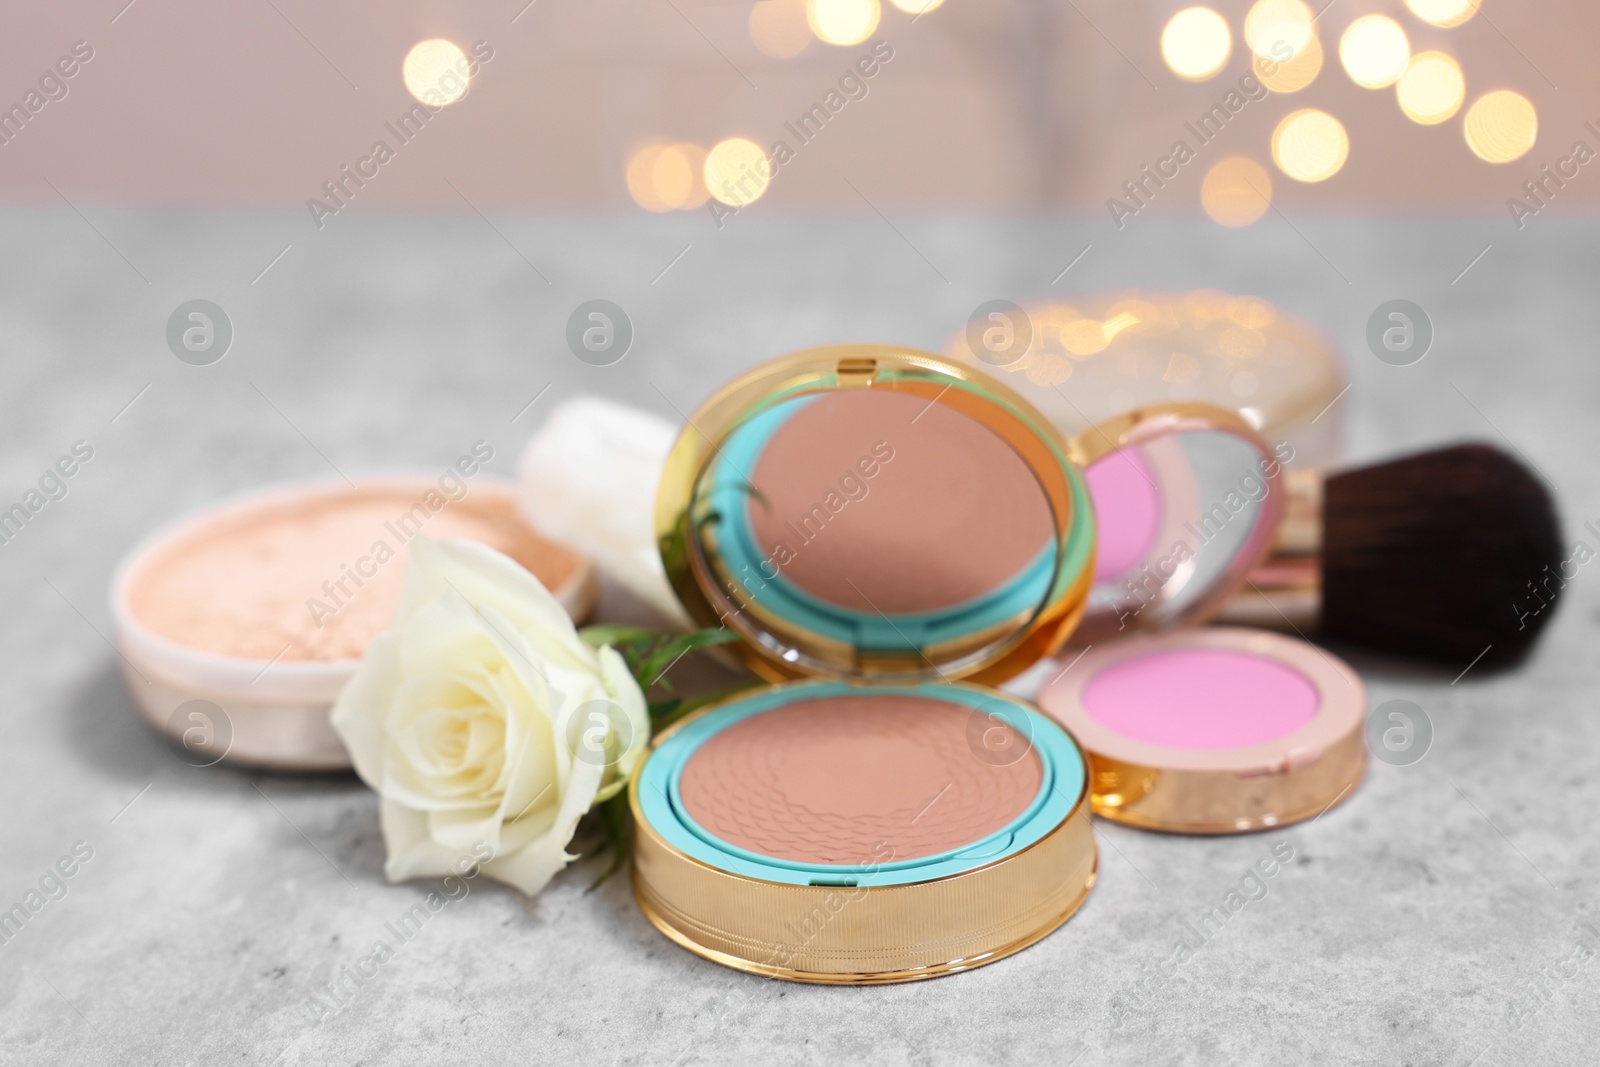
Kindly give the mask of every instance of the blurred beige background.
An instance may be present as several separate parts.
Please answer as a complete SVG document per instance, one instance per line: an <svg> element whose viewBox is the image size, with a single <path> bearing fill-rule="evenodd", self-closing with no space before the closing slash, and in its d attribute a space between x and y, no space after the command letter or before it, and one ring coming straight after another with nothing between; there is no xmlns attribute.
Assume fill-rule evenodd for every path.
<svg viewBox="0 0 1600 1067"><path fill-rule="evenodd" d="M403 58L416 42L436 37L493 48L464 99L446 107L351 199L351 211L531 211L644 213L628 190L627 165L640 146L659 139L701 146L742 135L767 148L815 104L872 44L834 45L815 39L787 59L766 55L752 38L752 3L720 0L482 0L472 3L358 0L134 0L98 0L90 5L18 5L0 47L0 108L19 102L76 42L87 41L95 55L0 148L0 199L14 203L296 211L363 155L413 103L400 74ZM885 2L871 40L887 41L895 56L774 179L752 213L1058 212L1107 216L1106 203L1249 70L1244 0L1212 0L1234 38L1226 66L1207 82L1181 81L1162 59L1161 29L1185 3L1089 0L949 0L916 17ZM1478 14L1452 30L1429 26L1398 0L1314 0L1324 67L1307 88L1250 103L1153 200L1148 216L1200 216L1204 172L1227 156L1254 158L1271 174L1273 206L1293 218L1314 214L1509 216L1506 201L1583 139L1600 149L1585 120L1600 120L1600 69L1591 61L1600 12L1576 0L1487 0ZM1360 89L1339 65L1338 39L1356 18L1382 13L1402 26L1414 52L1438 48L1459 59L1468 103L1491 89L1514 89L1537 108L1538 141L1510 163L1487 164L1467 148L1462 112L1435 126L1418 125L1402 115L1393 89ZM1271 133L1283 116L1309 106L1335 115L1349 132L1349 161L1328 181L1293 182L1272 164ZM1556 194L1553 213L1581 210L1600 201L1600 166L1584 168ZM795 18L805 39L803 0L770 0L762 25L782 45Z"/></svg>

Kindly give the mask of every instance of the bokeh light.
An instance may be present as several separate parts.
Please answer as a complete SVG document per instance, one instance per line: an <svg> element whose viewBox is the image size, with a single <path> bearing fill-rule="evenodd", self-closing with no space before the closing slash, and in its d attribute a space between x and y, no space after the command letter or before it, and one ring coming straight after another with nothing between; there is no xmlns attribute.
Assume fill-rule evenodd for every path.
<svg viewBox="0 0 1600 1067"><path fill-rule="evenodd" d="M1356 84L1369 89L1383 88L1395 83L1405 71L1411 55L1409 41L1402 27L1392 19L1381 15L1370 15L1356 19L1346 30L1341 39L1339 49L1340 60L1346 71Z"/></svg>
<svg viewBox="0 0 1600 1067"><path fill-rule="evenodd" d="M703 170L707 153L695 144L656 142L640 147L630 159L625 172L629 193L640 206L654 212L694 208L704 204L709 195L703 180Z"/></svg>
<svg viewBox="0 0 1600 1067"><path fill-rule="evenodd" d="M677 209L699 208L708 199L709 193L704 184L703 173L707 152L695 144L681 143L666 147L655 161L652 177L656 192L664 202Z"/></svg>
<svg viewBox="0 0 1600 1067"><path fill-rule="evenodd" d="M1462 105L1465 97L1465 80L1460 66L1453 57L1439 51L1428 51L1414 56L1396 86L1397 101L1404 114L1418 124L1431 125L1443 122L1455 115Z"/></svg>
<svg viewBox="0 0 1600 1067"><path fill-rule="evenodd" d="M818 39L830 44L845 46L858 44L870 37L880 23L881 11L878 0L807 0L806 13L809 26Z"/></svg>
<svg viewBox="0 0 1600 1067"><path fill-rule="evenodd" d="M1246 157L1230 157L1217 162L1207 173L1202 183L1201 194L1202 205L1208 216L1221 225L1231 227L1247 226L1262 217L1270 206L1272 187L1269 173L1259 162Z"/></svg>
<svg viewBox="0 0 1600 1067"><path fill-rule="evenodd" d="M422 41L413 46L405 57L402 66L403 82L412 96L419 101L434 107L440 107L457 101L465 95L469 86L469 66L466 55L460 47L447 39L437 38Z"/></svg>
<svg viewBox="0 0 1600 1067"><path fill-rule="evenodd" d="M911 14L918 15L931 11L941 6L944 0L890 0L897 9Z"/></svg>
<svg viewBox="0 0 1600 1067"><path fill-rule="evenodd" d="M1246 15L1243 32L1247 44L1256 55L1263 58L1286 62L1303 51L1315 35L1312 10L1302 0L1257 0Z"/></svg>
<svg viewBox="0 0 1600 1067"><path fill-rule="evenodd" d="M1469 108L1464 121L1464 135L1471 150L1481 158L1492 163L1505 163L1519 158L1533 148L1537 135L1537 114L1533 104L1521 94L1508 90L1499 90L1482 95Z"/></svg>
<svg viewBox="0 0 1600 1067"><path fill-rule="evenodd" d="M636 150L629 160L625 173L628 189L631 197L642 207L653 212L664 212L672 209L656 192L654 182L654 166L667 146L660 144L648 144Z"/></svg>
<svg viewBox="0 0 1600 1067"><path fill-rule="evenodd" d="M1309 86L1321 72L1324 61L1324 52L1318 37L1314 33L1300 52L1285 62L1253 56L1253 67L1258 78L1265 87L1274 93L1292 93Z"/></svg>
<svg viewBox="0 0 1600 1067"><path fill-rule="evenodd" d="M752 41L767 56L775 58L788 58L797 55L807 47L813 38L807 17L805 0L762 0L752 6L749 16L749 30Z"/></svg>
<svg viewBox="0 0 1600 1067"><path fill-rule="evenodd" d="M1276 164L1289 178L1308 183L1326 180L1338 172L1347 160L1349 151L1348 136L1342 124L1332 115L1316 109L1302 109L1287 116L1279 123L1272 136L1272 154Z"/></svg>
<svg viewBox="0 0 1600 1067"><path fill-rule="evenodd" d="M1231 33L1225 20L1214 10L1199 6L1182 9L1167 22L1161 37L1161 50L1163 58L1174 74L1188 81L1203 81L1215 75L1226 63L1231 52Z"/></svg>
<svg viewBox="0 0 1600 1067"><path fill-rule="evenodd" d="M1407 6L1418 18L1435 26L1447 28L1459 25L1467 21L1477 13L1481 0L1405 0Z"/></svg>
<svg viewBox="0 0 1600 1067"><path fill-rule="evenodd" d="M708 153L703 167L704 181L710 195L722 203L739 208L754 201L764 194L772 178L771 166L760 146L745 138L731 138L718 142Z"/></svg>

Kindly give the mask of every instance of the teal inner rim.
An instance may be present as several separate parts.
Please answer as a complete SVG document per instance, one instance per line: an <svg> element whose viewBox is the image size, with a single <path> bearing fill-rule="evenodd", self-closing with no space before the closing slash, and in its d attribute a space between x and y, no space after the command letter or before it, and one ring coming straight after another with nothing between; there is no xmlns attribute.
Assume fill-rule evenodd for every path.
<svg viewBox="0 0 1600 1067"><path fill-rule="evenodd" d="M702 492L718 530L717 550L727 573L737 581L747 600L806 631L868 652L913 652L994 629L1014 620L1019 629L1050 598L1055 580L1063 571L1075 577L1086 563L1094 524L1075 521L1066 552L1067 568L1056 567L1061 544L1052 537L1028 565L990 592L959 604L929 612L882 614L843 607L815 597L785 576L760 548L748 517L749 507L758 505L747 479L772 437L785 422L818 397L791 399L760 412L730 434L703 477L711 486ZM1089 515L1089 497L1076 471L1068 466L1073 486L1075 516ZM763 566L777 570L770 577Z"/></svg>
<svg viewBox="0 0 1600 1067"><path fill-rule="evenodd" d="M1084 758L1072 738L1052 720L1002 692L964 684L865 685L827 681L787 683L733 699L689 720L662 741L639 771L638 795L645 819L667 843L713 868L770 882L800 885L889 886L929 881L981 867L1032 846L1064 820L1083 794L1086 778ZM717 838L691 818L682 801L678 788L684 766L703 742L734 723L796 701L867 694L910 696L962 705L983 716L997 716L1029 740L1042 765L1040 791L1030 806L1007 826L960 849L898 862L826 865L802 863L754 853Z"/></svg>

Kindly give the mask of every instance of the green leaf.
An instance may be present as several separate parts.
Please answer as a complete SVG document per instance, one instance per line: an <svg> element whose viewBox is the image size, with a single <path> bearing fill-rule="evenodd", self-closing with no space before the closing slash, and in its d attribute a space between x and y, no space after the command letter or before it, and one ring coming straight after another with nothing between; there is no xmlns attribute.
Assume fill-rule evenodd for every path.
<svg viewBox="0 0 1600 1067"><path fill-rule="evenodd" d="M588 888L588 892L594 891L620 869L628 857L631 843L631 826L627 795L625 791L599 805L606 839L604 847L612 851L612 861Z"/></svg>
<svg viewBox="0 0 1600 1067"><path fill-rule="evenodd" d="M592 647L597 648L608 645L615 647L632 644L647 640L653 640L661 636L658 631L640 627L608 624L586 626L578 631L580 638Z"/></svg>
<svg viewBox="0 0 1600 1067"><path fill-rule="evenodd" d="M666 641L652 647L646 656L642 658L635 676L643 689L659 683L670 690L670 683L663 682L663 675L678 659L694 650L738 640L738 635L725 628L701 629Z"/></svg>

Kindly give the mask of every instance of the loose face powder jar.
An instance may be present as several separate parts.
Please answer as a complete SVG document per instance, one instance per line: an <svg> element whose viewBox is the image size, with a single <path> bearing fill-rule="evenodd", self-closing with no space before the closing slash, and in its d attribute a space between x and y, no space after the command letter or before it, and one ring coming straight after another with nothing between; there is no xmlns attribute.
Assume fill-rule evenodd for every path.
<svg viewBox="0 0 1600 1067"><path fill-rule="evenodd" d="M1154 636L1140 636L1092 648L1041 690L1038 704L1079 738L1091 761L1093 810L1106 818L1147 829L1206 834L1264 829L1313 818L1347 796L1365 774L1366 754L1362 730L1367 701L1361 678L1341 660L1306 642L1264 631L1219 627Z"/></svg>
<svg viewBox="0 0 1600 1067"><path fill-rule="evenodd" d="M780 684L752 690L703 710L661 734L632 782L635 893L649 920L680 945L719 963L767 976L830 984L906 981L967 970L1019 950L1065 922L1086 896L1096 873L1084 757L1069 734L1026 703L976 682L1003 681L1063 644L1082 611L1093 575L1093 519L1083 478L1042 416L986 376L929 354L887 346L855 345L809 350L757 368L723 389L690 418L667 463L656 511L663 562L686 609L703 625L725 625L743 638L738 651L757 673Z"/></svg>
<svg viewBox="0 0 1600 1067"><path fill-rule="evenodd" d="M373 638L387 628L400 599L412 537L463 538L484 542L524 564L575 615L586 612L594 597L594 580L582 555L535 535L519 517L512 488L481 477L395 478L295 486L258 493L199 513L158 532L127 556L113 585L112 606L127 685L139 710L152 724L194 747L239 761L298 770L328 770L349 767L348 756L327 721L329 708Z"/></svg>

